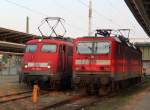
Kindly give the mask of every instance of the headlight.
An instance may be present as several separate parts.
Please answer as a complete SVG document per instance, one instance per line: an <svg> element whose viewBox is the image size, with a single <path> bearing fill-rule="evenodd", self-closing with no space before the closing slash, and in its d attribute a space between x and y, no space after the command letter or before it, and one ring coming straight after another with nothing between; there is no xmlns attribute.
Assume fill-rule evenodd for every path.
<svg viewBox="0 0 150 110"><path fill-rule="evenodd" d="M51 66L46 66L49 68L51 68Z"/></svg>
<svg viewBox="0 0 150 110"><path fill-rule="evenodd" d="M24 68L28 68L28 65L25 65Z"/></svg>

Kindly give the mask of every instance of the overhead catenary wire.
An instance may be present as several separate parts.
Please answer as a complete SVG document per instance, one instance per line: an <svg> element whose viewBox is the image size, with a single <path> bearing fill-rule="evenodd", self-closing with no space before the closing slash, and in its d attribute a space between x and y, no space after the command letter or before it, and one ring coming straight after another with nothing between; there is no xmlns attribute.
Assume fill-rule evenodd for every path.
<svg viewBox="0 0 150 110"><path fill-rule="evenodd" d="M57 6L61 8L66 11L69 15L70 17L73 12L69 9L66 8L66 6L64 6L59 2L56 1L58 0L53 1L57 4ZM77 26L76 26L73 24L70 25L70 24L66 22L66 24L70 27L72 27L73 26L75 30L82 31L80 30L85 31L86 31L86 30Z"/></svg>
<svg viewBox="0 0 150 110"><path fill-rule="evenodd" d="M9 0L5 0L6 2L13 4L21 8L23 8L31 12L36 14L43 15L43 16L49 16L46 14L42 12L35 10L23 5L18 4L18 3ZM109 21L112 22L112 19L109 18L99 13L97 10L93 9L95 13L97 13L100 16L106 19ZM80 3L85 6L88 7L88 5L81 1L81 0L78 0ZM75 26L75 28L76 30L81 30L82 29ZM68 26L70 26L68 23ZM63 7L63 6L62 6ZM64 8L63 9L64 9ZM71 26L72 27L72 26Z"/></svg>
<svg viewBox="0 0 150 110"><path fill-rule="evenodd" d="M112 9L117 13L120 15L120 11L115 7L111 1L112 0L107 0L107 2ZM129 24L132 25L132 29L133 27L132 31L136 29L135 28L133 21ZM122 20L124 18L123 16Z"/></svg>
<svg viewBox="0 0 150 110"><path fill-rule="evenodd" d="M33 13L36 14L41 15L45 17L49 16L49 15L44 13L40 11L35 10L26 6L20 4L12 1L10 0L3 0L10 4L12 4L18 7L28 10L28 11ZM74 29L79 31L84 30L74 25L67 23L66 23L69 27L74 28Z"/></svg>
<svg viewBox="0 0 150 110"><path fill-rule="evenodd" d="M93 9L93 12L99 16L100 17L105 19L103 20L106 20L117 26L119 27L117 28L122 28L122 26L115 21L101 13L95 9ZM133 33L131 33L135 35L135 27L133 22L132 20L130 24L132 28L129 29L132 30ZM111 7L115 10L116 10L117 14L118 13L120 12L116 9L118 8L115 8L110 0L107 1ZM77 0L79 3L88 8L88 5L84 2L81 0Z"/></svg>
<svg viewBox="0 0 150 110"><path fill-rule="evenodd" d="M47 14L40 11L38 11L29 7L26 6L18 3L11 0L4 0L4 1L8 2L8 3L19 7L29 11L36 14L41 15L45 17L49 16ZM113 23L113 24L117 24L115 23L114 22L111 18L110 18L102 14L98 11L94 9L94 13L97 13L97 15L103 18L108 21ZM83 29L84 28L81 28L75 24L67 23L66 21L66 25L67 25L73 29L81 32ZM81 0L78 1L81 1L82 5L85 5L83 6L88 7L88 5L86 3Z"/></svg>
<svg viewBox="0 0 150 110"><path fill-rule="evenodd" d="M30 8L26 6L18 4L18 3L8 0L3 0L9 3L17 6L21 8L23 8L33 13L40 15L46 16L48 15L44 13Z"/></svg>
<svg viewBox="0 0 150 110"><path fill-rule="evenodd" d="M108 17L102 14L94 8L93 7L93 12L97 14L99 16L112 23L120 27L121 27L121 26ZM81 0L77 0L79 3L88 8L88 5Z"/></svg>

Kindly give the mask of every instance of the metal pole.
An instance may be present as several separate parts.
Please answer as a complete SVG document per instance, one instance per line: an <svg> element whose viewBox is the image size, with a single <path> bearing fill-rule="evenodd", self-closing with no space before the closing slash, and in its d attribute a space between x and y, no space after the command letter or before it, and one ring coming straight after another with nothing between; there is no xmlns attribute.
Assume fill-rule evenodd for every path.
<svg viewBox="0 0 150 110"><path fill-rule="evenodd" d="M8 71L8 75L11 75L10 71L11 67L10 68L11 64L11 57L9 55L9 66Z"/></svg>
<svg viewBox="0 0 150 110"><path fill-rule="evenodd" d="M89 21L88 32L88 36L91 36L91 26L92 14L92 0L89 0Z"/></svg>
<svg viewBox="0 0 150 110"><path fill-rule="evenodd" d="M29 33L29 17L27 15L26 20L26 33Z"/></svg>

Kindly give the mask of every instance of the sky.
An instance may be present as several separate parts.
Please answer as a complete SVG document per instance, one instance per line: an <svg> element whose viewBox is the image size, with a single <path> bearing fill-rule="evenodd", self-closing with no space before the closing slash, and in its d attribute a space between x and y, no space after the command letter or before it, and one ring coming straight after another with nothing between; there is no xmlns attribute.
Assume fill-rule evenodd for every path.
<svg viewBox="0 0 150 110"><path fill-rule="evenodd" d="M38 27L43 19L43 18L48 17L60 17L66 20L64 24L66 28L67 31L66 36L69 36L74 38L82 36L86 36L88 33L88 0L0 0L0 27L2 27L10 29L19 31L24 32L26 31L26 17L29 16L30 27L29 30L30 34L33 34L40 35L39 30L38 32ZM130 36L132 38L147 38L147 36L132 14L126 5L124 1L125 0L92 0L92 6L93 10L92 15L92 33L94 34L95 30L98 29L121 29L131 29Z"/></svg>

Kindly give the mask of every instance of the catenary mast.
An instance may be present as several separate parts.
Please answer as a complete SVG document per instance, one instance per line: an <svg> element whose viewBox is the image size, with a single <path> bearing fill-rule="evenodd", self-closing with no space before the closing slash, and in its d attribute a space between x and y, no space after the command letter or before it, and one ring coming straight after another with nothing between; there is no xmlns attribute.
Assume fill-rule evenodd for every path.
<svg viewBox="0 0 150 110"><path fill-rule="evenodd" d="M91 36L91 26L92 14L92 0L89 0L89 21L88 32L88 36Z"/></svg>

